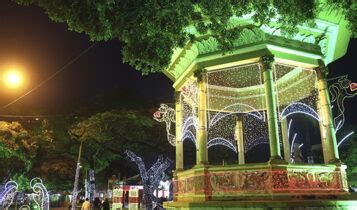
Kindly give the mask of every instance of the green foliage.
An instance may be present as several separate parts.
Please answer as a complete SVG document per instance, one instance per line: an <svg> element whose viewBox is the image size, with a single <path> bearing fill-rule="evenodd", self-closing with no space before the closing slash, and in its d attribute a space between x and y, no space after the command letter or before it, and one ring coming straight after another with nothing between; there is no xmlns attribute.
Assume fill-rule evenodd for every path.
<svg viewBox="0 0 357 210"><path fill-rule="evenodd" d="M343 163L347 165L347 168L346 173L347 171L348 184L351 186L357 186L357 144L356 139L357 141L357 135L355 134L350 137L350 139L343 145L340 146L343 148L340 152Z"/></svg>
<svg viewBox="0 0 357 210"><path fill-rule="evenodd" d="M326 3L327 4L322 5L330 8L330 10L336 9L340 11L342 10L342 12L347 20L349 21L349 26L353 34L356 35L357 33L357 2L354 0L327 0Z"/></svg>
<svg viewBox="0 0 357 210"><path fill-rule="evenodd" d="M255 26L232 26L227 23L233 15L239 16L251 14L256 25L268 24L273 17L277 17L278 25L283 31L290 34L296 32L296 25L312 22L320 9L315 0L271 0L267 1L245 0L240 1L236 0L163 0L159 1L153 0L138 1L126 0L88 1L76 0L14 0L23 5L36 4L45 10L46 14L53 20L57 22L65 22L70 30L88 34L93 41L116 39L120 40L124 45L122 50L123 60L144 74L161 71L168 66L174 48L181 47L189 40L193 41L198 36L195 32L187 30L188 26L194 25L200 34L212 34L218 41L221 49L228 50L232 48L232 41L238 37L243 27L253 27ZM350 22L352 31L356 32L356 3L352 0L328 0L328 4L338 9L343 9L343 13Z"/></svg>
<svg viewBox="0 0 357 210"><path fill-rule="evenodd" d="M156 141L152 139L156 123L149 115L138 111L123 109L125 110L114 110L95 114L79 122L69 130L73 139L84 142L83 147L83 158L81 162L85 169L94 168L97 173L98 173L105 169L115 160L124 160L121 155L127 148L142 153L149 149L150 150L159 149L157 140Z"/></svg>
<svg viewBox="0 0 357 210"><path fill-rule="evenodd" d="M16 182L18 185L18 191L22 191L29 192L31 191L30 182L30 181L25 175L21 174L17 174L13 176L11 180Z"/></svg>
<svg viewBox="0 0 357 210"><path fill-rule="evenodd" d="M15 168L19 166L24 166L26 171L31 167L31 160L34 156L37 148L37 139L26 130L20 123L16 122L10 122L12 123L1 121L0 124L0 158L2 159L3 165L7 165L6 161L11 161L12 168ZM3 173L10 173L2 170L1 171Z"/></svg>

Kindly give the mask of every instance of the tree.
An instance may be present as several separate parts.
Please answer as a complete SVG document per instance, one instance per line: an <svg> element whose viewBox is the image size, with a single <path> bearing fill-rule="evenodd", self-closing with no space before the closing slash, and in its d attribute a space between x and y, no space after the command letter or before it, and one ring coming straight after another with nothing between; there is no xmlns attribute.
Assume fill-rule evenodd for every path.
<svg viewBox="0 0 357 210"><path fill-rule="evenodd" d="M1 159L0 166L0 176L6 179L9 179L17 173L26 172L31 168L32 163L31 160L35 157L38 141L36 135L33 135L18 122L8 122L0 121L0 155Z"/></svg>
<svg viewBox="0 0 357 210"><path fill-rule="evenodd" d="M238 38L241 30L246 27L250 28L270 23L272 18L276 17L280 28L287 33L294 33L297 29L296 25L306 23L312 23L321 9L334 9L341 10L345 17L350 23L351 32L357 33L357 9L356 2L352 0L328 0L324 1L306 0L278 0L262 1L244 0L240 1L234 0L202 0L198 1L188 0L165 0L161 1L151 0L140 1L124 0L98 1L88 1L74 0L70 1L56 0L49 1L45 0L14 0L19 3L25 5L35 4L44 9L47 15L56 22L65 22L71 30L88 34L93 41L116 39L120 40L124 46L122 50L123 60L145 74L162 71L169 64L174 48L184 46L187 41L193 41L200 36L209 33L217 39L222 49L230 49L234 39ZM232 16L240 17L252 13L252 19L256 22L252 25L233 27L228 24ZM196 30L186 30L190 25L195 26Z"/></svg>
<svg viewBox="0 0 357 210"><path fill-rule="evenodd" d="M123 158L121 154L127 149L129 149L152 156L153 151L162 152L167 151L166 147L160 147L160 140L164 142L164 139L154 135L158 124L151 118L144 114L134 110L124 110L113 110L95 114L88 118L81 121L71 128L70 133L74 139L84 142L84 152L83 152L85 163L82 163L88 166L94 166L97 172L99 172L108 166L113 159Z"/></svg>
<svg viewBox="0 0 357 210"><path fill-rule="evenodd" d="M84 169L93 168L97 174L101 174L102 182L106 184L106 178L114 174L119 173L126 175L131 175L135 172L128 162L123 154L125 150L129 149L143 155L148 160L154 159L159 154L164 154L171 157L174 153L173 148L166 142L165 128L151 118L151 114L138 110L118 109L95 114L77 123L70 129L70 133L73 139L83 143L83 149L81 163Z"/></svg>

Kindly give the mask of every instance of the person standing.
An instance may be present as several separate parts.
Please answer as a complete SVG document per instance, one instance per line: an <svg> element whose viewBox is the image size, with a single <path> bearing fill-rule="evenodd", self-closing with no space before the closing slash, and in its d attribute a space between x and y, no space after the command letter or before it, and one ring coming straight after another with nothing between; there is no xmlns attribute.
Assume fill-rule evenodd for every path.
<svg viewBox="0 0 357 210"><path fill-rule="evenodd" d="M81 210L90 210L90 203L88 198L86 198L82 205Z"/></svg>
<svg viewBox="0 0 357 210"><path fill-rule="evenodd" d="M108 199L109 198L105 198L105 199L102 205L103 209L104 210L110 210L110 205Z"/></svg>
<svg viewBox="0 0 357 210"><path fill-rule="evenodd" d="M97 196L94 200L93 205L93 209L96 210L101 210L101 203L99 198Z"/></svg>

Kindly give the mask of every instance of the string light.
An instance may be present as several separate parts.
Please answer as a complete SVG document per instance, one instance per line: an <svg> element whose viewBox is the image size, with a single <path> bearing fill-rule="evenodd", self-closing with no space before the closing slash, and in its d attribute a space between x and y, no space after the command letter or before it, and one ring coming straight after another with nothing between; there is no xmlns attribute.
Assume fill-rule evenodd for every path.
<svg viewBox="0 0 357 210"><path fill-rule="evenodd" d="M75 179L74 185L72 193L71 208L72 210L76 210L76 208L77 202L76 204L78 194L78 190L79 176L81 166L79 161L76 166Z"/></svg>
<svg viewBox="0 0 357 210"><path fill-rule="evenodd" d="M266 124L264 112L259 110L265 110L264 86L262 76L261 66L257 63L239 66L222 69L207 72L207 98L208 122L208 147L219 145L227 147L237 152L237 148L234 135L237 121L242 121L243 127L243 133L245 152L247 152L263 139L267 139L265 131L261 124Z"/></svg>
<svg viewBox="0 0 357 210"><path fill-rule="evenodd" d="M37 178L33 178L30 182L30 186L32 189L34 193L33 195L32 193L33 199L37 205L38 206L39 206L41 210L49 210L49 196L48 192L41 179L36 177Z"/></svg>
<svg viewBox="0 0 357 210"><path fill-rule="evenodd" d="M292 140L290 153L291 153L292 155L294 146L295 142L295 138L296 140L297 133L295 133Z"/></svg>
<svg viewBox="0 0 357 210"><path fill-rule="evenodd" d="M256 110L252 107L248 105L239 103L236 103L223 108L220 112L213 116L209 123L209 127L213 127L216 123L225 117L234 114L241 113L245 113L249 110L250 112L246 113L253 116L257 118L262 120L263 118L263 116ZM231 110L227 112L226 112L227 110Z"/></svg>
<svg viewBox="0 0 357 210"><path fill-rule="evenodd" d="M175 123L175 110L167 105L165 104L161 104L158 110L154 113L153 118L154 119L159 122L164 122L166 125L167 138L169 143L173 146L175 146L175 135L171 133L171 124L174 123Z"/></svg>
<svg viewBox="0 0 357 210"><path fill-rule="evenodd" d="M295 102L284 108L281 113L281 119L283 119L293 114L300 113L310 116L315 119L319 121L320 121L320 118L316 111L312 108L305 104L300 102Z"/></svg>
<svg viewBox="0 0 357 210"><path fill-rule="evenodd" d="M196 138L192 132L188 130L188 131L185 132L182 139L183 139L184 142L186 139L187 139L191 140L195 145L197 149Z"/></svg>
<svg viewBox="0 0 357 210"><path fill-rule="evenodd" d="M330 85L329 90L331 97L331 103L335 103L334 107L337 107L337 115L334 119L335 126L336 124L335 133L337 133L343 126L345 122L345 117L344 113L345 109L344 104L345 99L350 98L351 98L357 95L357 93L352 93L348 92L349 87L351 91L354 90L353 87L355 83L351 83L346 74L342 76L330 79L329 81L336 81Z"/></svg>
<svg viewBox="0 0 357 210"><path fill-rule="evenodd" d="M339 141L337 146L339 147L345 140L353 134L354 134L354 131L353 131L349 133L345 136Z"/></svg>
<svg viewBox="0 0 357 210"><path fill-rule="evenodd" d="M164 158L163 156L159 156L156 162L147 170L146 169L145 165L141 157L138 156L134 153L132 151L126 150L125 153L129 160L135 162L138 167L142 180L143 184L143 188L144 192L143 199L146 206L146 209L153 209L157 206L161 207L159 200L154 194L155 190L157 190L160 185L161 180L162 182L164 172L173 164L173 161L168 158Z"/></svg>
<svg viewBox="0 0 357 210"><path fill-rule="evenodd" d="M5 209L7 209L10 207L14 200L16 193L17 193L18 185L15 181L8 181L4 186L4 188L0 195L0 202L1 206Z"/></svg>
<svg viewBox="0 0 357 210"><path fill-rule="evenodd" d="M89 197L91 201L94 201L95 189L95 174L93 169L90 169L89 172Z"/></svg>
<svg viewBox="0 0 357 210"><path fill-rule="evenodd" d="M216 138L212 139L208 142L207 147L208 148L212 147L213 146L220 145L225 146L231 149L235 152L237 153L237 149L235 145L234 144L233 145L231 140L229 140L222 138Z"/></svg>

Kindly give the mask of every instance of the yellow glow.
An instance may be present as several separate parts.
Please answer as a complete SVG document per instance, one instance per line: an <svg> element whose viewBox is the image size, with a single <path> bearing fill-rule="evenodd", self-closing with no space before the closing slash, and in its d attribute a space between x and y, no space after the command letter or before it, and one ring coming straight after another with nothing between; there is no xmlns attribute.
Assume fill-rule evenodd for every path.
<svg viewBox="0 0 357 210"><path fill-rule="evenodd" d="M16 70L11 70L7 72L6 72L4 76L4 81L7 86L11 88L15 88L21 86L21 85L23 82L23 77L20 71Z"/></svg>

